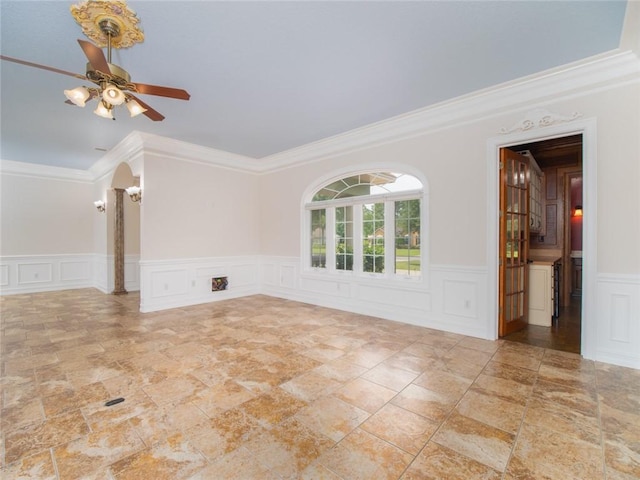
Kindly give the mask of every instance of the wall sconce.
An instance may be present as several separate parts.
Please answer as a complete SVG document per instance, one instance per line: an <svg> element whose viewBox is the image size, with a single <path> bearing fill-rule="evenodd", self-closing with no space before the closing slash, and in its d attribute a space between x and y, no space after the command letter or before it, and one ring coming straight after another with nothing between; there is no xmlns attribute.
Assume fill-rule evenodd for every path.
<svg viewBox="0 0 640 480"><path fill-rule="evenodd" d="M99 212L104 213L106 209L106 206L104 201L100 200L94 202L95 207L96 207Z"/></svg>
<svg viewBox="0 0 640 480"><path fill-rule="evenodd" d="M583 210L581 205L576 205L574 211L573 216L576 217L582 217L583 215Z"/></svg>
<svg viewBox="0 0 640 480"><path fill-rule="evenodd" d="M132 186L125 189L126 192L130 197L133 202L140 202L141 200L141 188L137 186Z"/></svg>

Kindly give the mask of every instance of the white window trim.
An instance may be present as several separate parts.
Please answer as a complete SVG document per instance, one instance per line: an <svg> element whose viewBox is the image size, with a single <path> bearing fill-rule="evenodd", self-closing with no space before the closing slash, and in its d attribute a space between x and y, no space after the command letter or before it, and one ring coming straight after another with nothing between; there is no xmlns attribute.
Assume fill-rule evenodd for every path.
<svg viewBox="0 0 640 480"><path fill-rule="evenodd" d="M395 273L394 269L387 269L386 266L395 264L393 249L387 249L386 245L395 245L395 202L400 201L417 199L421 201L421 214L420 237L424 240L425 223L425 197L424 192L416 191L389 194L355 197L318 202L310 202L305 205L305 229L303 233L304 243L310 248L309 240L311 221L311 210L325 209L326 223L326 267L311 267L310 250L303 252L303 272L323 273L329 275L349 275L358 277L421 282L425 276L425 267L427 263L426 253L422 247L425 242L421 239L421 270L419 275L408 275ZM362 204L384 203L385 226L385 272L381 273L362 271L363 267ZM354 237L354 255L353 270L338 270L335 266L336 261L335 248L335 207L349 206L353 207Z"/></svg>
<svg viewBox="0 0 640 480"><path fill-rule="evenodd" d="M430 268L429 213L429 184L423 173L412 166L399 164L389 165L375 163L357 169L349 168L341 169L325 176L307 187L302 197L301 212L301 245L300 270L302 278L346 280L364 284L379 285L380 281L389 282L397 286L402 285L404 289L422 291L429 288ZM399 275L394 272L376 273L362 272L362 209L354 207L367 203L374 203L382 201L397 201L416 199L421 200L420 217L421 227L420 231L421 243L420 253L421 265L420 275ZM310 229L310 209L331 209L338 206L354 206L353 216L354 226L354 262L352 271L335 269L335 252L333 248L333 260L330 264L327 254L327 268L311 267L309 235ZM341 178L374 171L392 171L414 176L422 183L422 189L398 192L391 192L365 196L311 202L313 195L324 186ZM390 229L385 228L385 244L388 244L387 233ZM395 222L390 234L394 236ZM335 221L330 228L335 229ZM327 236L329 222L327 218ZM389 264L385 256L385 265ZM394 237L390 242L394 243Z"/></svg>

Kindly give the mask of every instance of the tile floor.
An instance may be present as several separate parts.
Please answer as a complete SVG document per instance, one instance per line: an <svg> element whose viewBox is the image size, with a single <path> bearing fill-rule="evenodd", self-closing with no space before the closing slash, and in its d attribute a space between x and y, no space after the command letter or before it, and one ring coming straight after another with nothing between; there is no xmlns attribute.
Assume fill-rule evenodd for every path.
<svg viewBox="0 0 640 480"><path fill-rule="evenodd" d="M148 314L137 313L138 295L116 296L87 289L0 297L2 319L1 366L1 478L8 479L408 479L640 479L640 371L586 361L576 355L508 341L486 341L264 296L258 296ZM104 403L119 396L126 400L111 407Z"/></svg>

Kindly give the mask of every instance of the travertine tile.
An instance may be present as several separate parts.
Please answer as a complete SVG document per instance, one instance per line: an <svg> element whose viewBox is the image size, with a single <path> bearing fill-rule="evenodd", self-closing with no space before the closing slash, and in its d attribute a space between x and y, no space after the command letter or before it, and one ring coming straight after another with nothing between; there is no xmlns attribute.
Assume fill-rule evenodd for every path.
<svg viewBox="0 0 640 480"><path fill-rule="evenodd" d="M337 442L343 438L369 417L369 413L350 404L332 396L328 396L320 398L296 414L295 418L311 428Z"/></svg>
<svg viewBox="0 0 640 480"><path fill-rule="evenodd" d="M515 440L515 435L509 433L457 413L453 413L444 423L434 436L433 441L439 444L484 464L498 471L504 471Z"/></svg>
<svg viewBox="0 0 640 480"><path fill-rule="evenodd" d="M516 434L524 416L525 406L504 400L499 397L482 393L475 391L469 391L460 402L456 408L460 414L513 434Z"/></svg>
<svg viewBox="0 0 640 480"><path fill-rule="evenodd" d="M316 432L294 418L290 418L268 431L264 430L252 436L245 446L253 455L254 460L269 467L271 471L283 478L296 479L305 468L312 463L324 452L334 446L335 442L322 434Z"/></svg>
<svg viewBox="0 0 640 480"><path fill-rule="evenodd" d="M48 449L53 446L66 443L89 433L89 428L79 410L64 412L39 423L32 423L14 430L7 431L5 435L5 462L11 463L23 457L35 454Z"/></svg>
<svg viewBox="0 0 640 480"><path fill-rule="evenodd" d="M495 396L503 400L522 405L526 405L528 399L533 391L533 387L516 381L488 375L480 374L471 387L470 390L491 396Z"/></svg>
<svg viewBox="0 0 640 480"><path fill-rule="evenodd" d="M506 472L514 478L532 478L546 480L554 480L559 478L596 479L604 478L603 454L601 448L590 443L560 434L556 431L524 423L511 459Z"/></svg>
<svg viewBox="0 0 640 480"><path fill-rule="evenodd" d="M280 387L295 396L307 402L313 401L321 396L329 394L341 387L342 383L322 375L313 371L311 371L280 385Z"/></svg>
<svg viewBox="0 0 640 480"><path fill-rule="evenodd" d="M223 455L233 451L241 447L249 438L253 434L262 430L262 428L256 419L242 410L235 408L226 411L186 431L185 435L187 435L193 445L211 461Z"/></svg>
<svg viewBox="0 0 640 480"><path fill-rule="evenodd" d="M420 453L401 478L401 480L440 480L444 479L451 480L499 480L502 474L482 463L460 454L455 451L442 446L434 442L430 442Z"/></svg>
<svg viewBox="0 0 640 480"><path fill-rule="evenodd" d="M333 395L367 412L372 413L376 411L397 394L395 391L362 378L357 378L348 383L334 393Z"/></svg>
<svg viewBox="0 0 640 480"><path fill-rule="evenodd" d="M413 456L360 429L356 429L334 447L323 454L319 459L320 463L343 478L368 480L373 479L397 479L412 460Z"/></svg>
<svg viewBox="0 0 640 480"><path fill-rule="evenodd" d="M27 480L55 480L58 478L52 460L50 450L45 450L37 454L30 456L26 456L22 457L18 460L2 469L0 473L0 477L6 480L16 479Z"/></svg>
<svg viewBox="0 0 640 480"><path fill-rule="evenodd" d="M124 478L265 479L287 478L341 480L362 478L559 479L626 480L640 478L640 371L585 360L581 356L503 340L493 342L259 295L146 314L139 313L139 295L111 296L87 289L0 297L0 388L1 404L0 461L2 478L113 480ZM124 402L107 408L106 400L123 396Z"/></svg>
<svg viewBox="0 0 640 480"><path fill-rule="evenodd" d="M439 394L450 401L457 402L464 394L473 381L448 372L437 370L428 370L418 377L413 383Z"/></svg>
<svg viewBox="0 0 640 480"><path fill-rule="evenodd" d="M390 401L391 404L398 406L415 413L428 418L437 422L442 422L453 408L457 401L449 399L445 394L437 393L414 384L411 384Z"/></svg>
<svg viewBox="0 0 640 480"><path fill-rule="evenodd" d="M54 454L58 473L61 478L81 478L94 472L104 470L111 464L144 448L144 444L131 425L127 422L123 422L108 429L94 432L61 446L54 448Z"/></svg>
<svg viewBox="0 0 640 480"><path fill-rule="evenodd" d="M143 478L160 479L171 479L186 478L206 466L206 460L182 435L177 434L150 448L145 449L111 464L110 469L117 480L138 480Z"/></svg>
<svg viewBox="0 0 640 480"><path fill-rule="evenodd" d="M417 454L427 442L433 433L437 430L439 423L426 418L408 410L403 409L392 404L387 404L373 415L360 426L361 429L370 433L392 444L413 455Z"/></svg>
<svg viewBox="0 0 640 480"><path fill-rule="evenodd" d="M239 448L229 453L220 456L208 466L188 478L191 480L210 480L214 479L237 480L259 479L262 480L281 480L280 476L270 471L267 466L257 462L253 454L245 448Z"/></svg>
<svg viewBox="0 0 640 480"><path fill-rule="evenodd" d="M418 376L416 373L400 368L387 365L383 363L374 367L362 375L361 378L368 380L377 384L398 392L405 388L409 384Z"/></svg>

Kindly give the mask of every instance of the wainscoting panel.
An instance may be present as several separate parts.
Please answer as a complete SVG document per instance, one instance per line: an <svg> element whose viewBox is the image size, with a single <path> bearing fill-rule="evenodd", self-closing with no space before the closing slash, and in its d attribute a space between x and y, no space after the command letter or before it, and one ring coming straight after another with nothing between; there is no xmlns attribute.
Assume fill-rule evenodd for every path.
<svg viewBox="0 0 640 480"><path fill-rule="evenodd" d="M52 261L47 263L18 263L17 266L18 279L17 284L22 285L49 283L53 283L53 271L54 265Z"/></svg>
<svg viewBox="0 0 640 480"><path fill-rule="evenodd" d="M91 279L91 263L84 261L62 261L60 264L60 277L62 282L85 281Z"/></svg>
<svg viewBox="0 0 640 480"><path fill-rule="evenodd" d="M599 274L597 278L598 303L596 346L596 360L608 363L635 368L640 368L640 276L632 275Z"/></svg>
<svg viewBox="0 0 640 480"><path fill-rule="evenodd" d="M0 258L0 295L11 294L30 293L78 288L84 288L93 287L93 264L94 256L90 254L80 254L76 255L44 255L22 256L6 256Z"/></svg>
<svg viewBox="0 0 640 480"><path fill-rule="evenodd" d="M0 265L0 287L5 287L9 285L9 266L7 265Z"/></svg>
<svg viewBox="0 0 640 480"><path fill-rule="evenodd" d="M283 272L295 272L294 267L300 269L300 259L296 257L262 257L262 293L269 295L357 313L379 317L401 322L484 338L490 338L492 322L498 320L487 318L486 283L487 277L485 268L463 268L455 266L432 266L427 273L430 277L416 281L400 278L391 279L385 278L375 279L369 276L334 274L312 271L300 273L297 282Z"/></svg>
<svg viewBox="0 0 640 480"><path fill-rule="evenodd" d="M173 270L155 271L150 273L151 287L151 298L157 298L185 295L188 290L188 269L171 269Z"/></svg>
<svg viewBox="0 0 640 480"><path fill-rule="evenodd" d="M449 315L464 317L475 319L477 314L476 308L477 298L477 292L478 286L477 282L465 281L443 280L444 306L444 314Z"/></svg>
<svg viewBox="0 0 640 480"><path fill-rule="evenodd" d="M163 261L140 261L140 312L148 312L205 303L260 293L260 262L258 257L222 257L218 258L175 259ZM228 284L225 290L212 291L212 279L216 277L227 277Z"/></svg>

